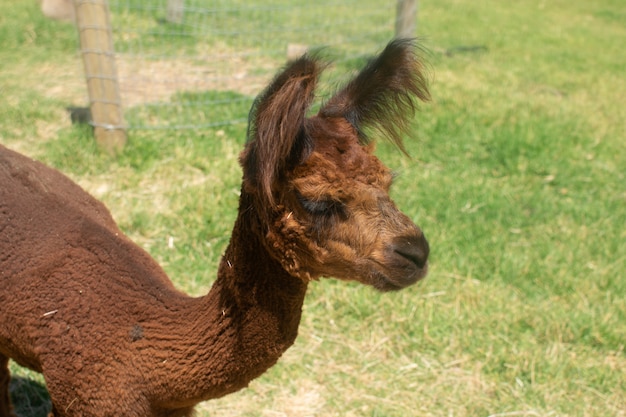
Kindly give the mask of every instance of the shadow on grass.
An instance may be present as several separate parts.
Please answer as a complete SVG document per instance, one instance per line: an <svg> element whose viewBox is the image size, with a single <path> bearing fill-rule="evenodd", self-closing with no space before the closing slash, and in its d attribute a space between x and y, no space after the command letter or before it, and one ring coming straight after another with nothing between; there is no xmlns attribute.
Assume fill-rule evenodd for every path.
<svg viewBox="0 0 626 417"><path fill-rule="evenodd" d="M51 402L46 387L40 382L17 376L12 378L9 391L14 410L17 416L26 417L46 417L51 409Z"/></svg>

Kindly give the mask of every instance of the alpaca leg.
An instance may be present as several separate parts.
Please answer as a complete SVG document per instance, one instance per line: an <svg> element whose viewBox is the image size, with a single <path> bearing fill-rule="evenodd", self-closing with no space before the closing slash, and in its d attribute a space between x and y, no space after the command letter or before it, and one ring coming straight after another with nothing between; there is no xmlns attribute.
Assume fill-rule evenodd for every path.
<svg viewBox="0 0 626 417"><path fill-rule="evenodd" d="M14 417L15 415L12 410L10 399L9 389L10 379L10 372L8 366L9 358L1 354L0 355L0 417Z"/></svg>

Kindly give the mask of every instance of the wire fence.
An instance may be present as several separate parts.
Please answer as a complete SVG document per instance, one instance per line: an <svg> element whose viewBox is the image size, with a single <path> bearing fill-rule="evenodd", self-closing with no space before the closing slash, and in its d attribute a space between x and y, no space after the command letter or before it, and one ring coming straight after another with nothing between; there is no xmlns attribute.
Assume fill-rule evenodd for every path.
<svg viewBox="0 0 626 417"><path fill-rule="evenodd" d="M198 128L246 122L248 110L253 100L280 67L289 59L297 57L305 51L323 49L323 54L331 57L344 71L380 49L394 34L396 3L388 0L316 0L282 0L270 2L259 0L109 0L111 29L115 51L119 89L126 127L133 129L175 129ZM330 75L324 82L328 90L340 80Z"/></svg>

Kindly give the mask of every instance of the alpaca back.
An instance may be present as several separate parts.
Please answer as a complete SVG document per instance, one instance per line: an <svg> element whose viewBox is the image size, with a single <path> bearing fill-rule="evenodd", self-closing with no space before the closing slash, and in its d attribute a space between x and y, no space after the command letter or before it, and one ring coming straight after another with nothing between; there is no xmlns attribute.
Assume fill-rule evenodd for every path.
<svg viewBox="0 0 626 417"><path fill-rule="evenodd" d="M0 247L2 255L0 261L4 277L16 274L34 264L44 264L46 258L76 238L75 234L82 224L90 223L114 234L121 234L106 207L61 173L38 162L0 146Z"/></svg>
<svg viewBox="0 0 626 417"><path fill-rule="evenodd" d="M43 269L47 263L54 264L54 256L73 248L83 248L99 257L99 262L121 274L136 273L135 279L143 287L155 286L173 289L173 285L156 262L142 249L125 236L120 230L106 207L59 171L0 146L0 261L2 278L7 279L30 268Z"/></svg>
<svg viewBox="0 0 626 417"><path fill-rule="evenodd" d="M150 314L150 309L174 296L181 297L160 267L148 254L128 239L118 228L106 207L61 173L42 164L0 146L0 352L12 357L25 366L40 371L39 357L41 352L35 352L35 346L49 345L40 338L53 339L57 333L49 329L53 316L57 319L71 311L76 320L72 327L86 326L101 323L103 334L110 333L121 311L109 307L117 303L129 313L136 311L136 316ZM19 352L10 345L20 345ZM125 320L133 319L131 314Z"/></svg>

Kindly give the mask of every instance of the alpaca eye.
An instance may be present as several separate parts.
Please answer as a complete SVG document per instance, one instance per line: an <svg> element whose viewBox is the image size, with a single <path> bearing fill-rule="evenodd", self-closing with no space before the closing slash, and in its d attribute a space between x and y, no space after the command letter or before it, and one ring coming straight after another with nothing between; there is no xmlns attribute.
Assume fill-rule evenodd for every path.
<svg viewBox="0 0 626 417"><path fill-rule="evenodd" d="M305 199L301 199L300 201L302 205L309 213L314 214L324 214L330 210L331 206L331 202L323 200L319 201Z"/></svg>
<svg viewBox="0 0 626 417"><path fill-rule="evenodd" d="M303 208L312 215L332 215L339 214L343 213L343 204L340 202L328 199L316 200L309 199L302 196L298 194L298 199Z"/></svg>

